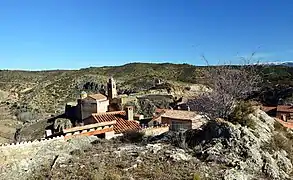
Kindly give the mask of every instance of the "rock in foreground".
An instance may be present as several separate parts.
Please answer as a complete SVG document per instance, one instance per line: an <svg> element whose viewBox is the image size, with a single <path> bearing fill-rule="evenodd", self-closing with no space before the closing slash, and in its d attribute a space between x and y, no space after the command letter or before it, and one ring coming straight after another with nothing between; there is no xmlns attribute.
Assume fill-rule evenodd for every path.
<svg viewBox="0 0 293 180"><path fill-rule="evenodd" d="M2 162L1 175L7 179L43 179L47 178L52 179L169 179L224 179L228 180L237 179L292 179L293 139L293 132L281 126L277 122L262 111L257 110L253 113L249 114L249 118L256 123L254 129L239 125L235 125L229 122L222 120L212 121L208 123L199 130L191 130L183 132L169 132L158 136L145 139L139 143L126 143L117 139L109 140L102 140L95 138L87 138L73 139L65 141L56 141L45 144L39 144L32 148L27 148L15 150L7 148L1 148L1 156Z"/></svg>

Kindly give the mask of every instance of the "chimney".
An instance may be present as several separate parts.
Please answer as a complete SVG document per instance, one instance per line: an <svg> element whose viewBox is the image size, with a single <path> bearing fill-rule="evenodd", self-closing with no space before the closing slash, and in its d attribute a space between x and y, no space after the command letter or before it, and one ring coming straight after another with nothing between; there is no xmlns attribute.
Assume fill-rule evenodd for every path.
<svg viewBox="0 0 293 180"><path fill-rule="evenodd" d="M127 106L126 109L127 120L133 120L134 115L133 112L133 106Z"/></svg>

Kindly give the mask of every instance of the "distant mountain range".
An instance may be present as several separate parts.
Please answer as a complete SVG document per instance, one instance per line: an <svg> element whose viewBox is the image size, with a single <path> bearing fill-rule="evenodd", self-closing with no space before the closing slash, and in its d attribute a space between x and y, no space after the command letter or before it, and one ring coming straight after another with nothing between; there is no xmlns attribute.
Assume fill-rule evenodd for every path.
<svg viewBox="0 0 293 180"><path fill-rule="evenodd" d="M267 65L271 65L284 66L293 67L293 61L288 61L286 62L271 62L263 63L261 64Z"/></svg>

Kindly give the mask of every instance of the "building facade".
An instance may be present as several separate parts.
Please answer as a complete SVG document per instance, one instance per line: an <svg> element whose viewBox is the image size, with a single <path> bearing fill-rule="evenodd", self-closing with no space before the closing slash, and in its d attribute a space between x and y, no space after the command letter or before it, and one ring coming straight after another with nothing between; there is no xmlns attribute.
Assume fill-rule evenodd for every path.
<svg viewBox="0 0 293 180"><path fill-rule="evenodd" d="M279 119L286 122L289 121L293 121L293 106L287 105L279 105L275 106L262 106L261 109L269 115L269 116L278 118Z"/></svg>
<svg viewBox="0 0 293 180"><path fill-rule="evenodd" d="M277 110L276 117L282 120L287 122L288 121L293 121L293 106L282 105L278 105L277 108Z"/></svg>
<svg viewBox="0 0 293 180"><path fill-rule="evenodd" d="M201 127L207 120L203 116L198 114L197 112L191 111L176 110L164 109L160 109L155 113L157 113L154 117L148 124L149 127L155 126L168 125L170 129L170 130L174 131L190 129L197 129Z"/></svg>
<svg viewBox="0 0 293 180"><path fill-rule="evenodd" d="M102 113L107 112L109 103L109 101L106 96L105 96L101 94L95 94L93 95L89 95L86 97L82 99L78 99L77 110L78 119L81 120L91 116L92 113Z"/></svg>

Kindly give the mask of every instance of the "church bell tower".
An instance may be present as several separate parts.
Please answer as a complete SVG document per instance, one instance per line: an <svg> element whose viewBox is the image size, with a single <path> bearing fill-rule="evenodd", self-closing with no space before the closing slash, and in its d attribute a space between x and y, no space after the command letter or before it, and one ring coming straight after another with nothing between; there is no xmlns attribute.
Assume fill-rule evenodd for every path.
<svg viewBox="0 0 293 180"><path fill-rule="evenodd" d="M110 77L107 85L108 93L108 99L111 100L115 98L117 98L117 94L116 83L113 77Z"/></svg>

